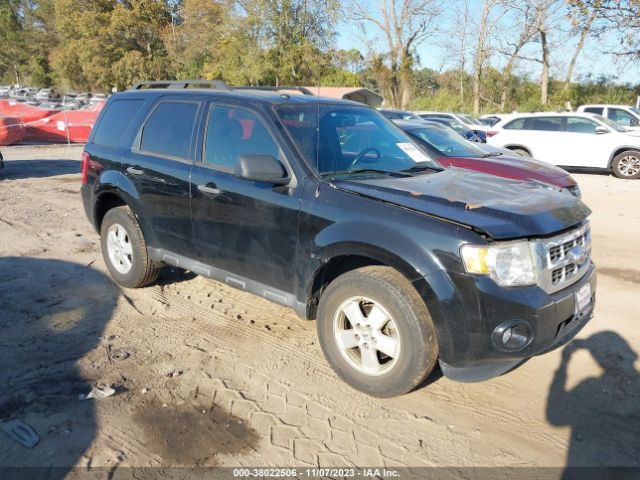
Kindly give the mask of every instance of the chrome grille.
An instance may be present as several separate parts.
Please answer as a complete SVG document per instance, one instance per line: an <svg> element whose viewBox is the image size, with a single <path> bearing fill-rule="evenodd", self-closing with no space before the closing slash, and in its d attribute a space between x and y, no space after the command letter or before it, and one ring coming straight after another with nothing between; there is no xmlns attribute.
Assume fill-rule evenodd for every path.
<svg viewBox="0 0 640 480"><path fill-rule="evenodd" d="M579 280L589 267L591 255L591 237L588 222L567 233L540 241L541 249L541 256L544 260L541 279L543 288L550 293L563 289Z"/></svg>

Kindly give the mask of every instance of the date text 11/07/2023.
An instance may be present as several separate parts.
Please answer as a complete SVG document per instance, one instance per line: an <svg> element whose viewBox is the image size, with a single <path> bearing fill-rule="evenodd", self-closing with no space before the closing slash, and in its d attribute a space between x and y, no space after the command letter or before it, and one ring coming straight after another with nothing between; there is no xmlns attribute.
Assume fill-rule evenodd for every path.
<svg viewBox="0 0 640 480"><path fill-rule="evenodd" d="M233 470L233 477L238 478L322 478L330 477L351 478L399 478L401 473L397 470L384 468L304 468L239 468Z"/></svg>

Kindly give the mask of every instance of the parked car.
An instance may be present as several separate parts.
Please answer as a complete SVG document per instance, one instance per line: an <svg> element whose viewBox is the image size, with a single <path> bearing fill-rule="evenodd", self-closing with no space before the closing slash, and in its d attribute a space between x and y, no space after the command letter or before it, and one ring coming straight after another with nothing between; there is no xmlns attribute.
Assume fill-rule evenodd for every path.
<svg viewBox="0 0 640 480"><path fill-rule="evenodd" d="M630 132L600 115L567 112L569 113L547 113L525 114L514 116L493 126L488 133L488 142L492 145L510 149L521 155L528 156L566 168L580 168L612 172L617 177L627 179L640 179L640 132Z"/></svg>
<svg viewBox="0 0 640 480"><path fill-rule="evenodd" d="M337 374L356 389L382 398L406 393L422 383L439 362L445 376L462 381L477 381L504 373L531 356L546 352L570 340L593 315L596 273L590 257L589 209L577 198L536 183L517 181L462 169L443 169L416 146L406 134L375 110L355 102L245 88L235 90L213 81L209 90L184 88L189 82L164 82L165 88L147 88L145 83L110 97L100 115L82 156L82 198L87 216L100 234L102 253L110 274L118 284L134 289L155 281L162 263L185 268L295 309L303 318L316 319L321 348Z"/></svg>
<svg viewBox="0 0 640 480"><path fill-rule="evenodd" d="M470 115L461 113L443 112L417 111L415 114L426 120L444 120L455 121L463 124L469 130L474 130L485 131L486 127L480 120Z"/></svg>
<svg viewBox="0 0 640 480"><path fill-rule="evenodd" d="M530 180L543 183L553 188L564 190L580 198L581 194L578 184L569 173L562 169L540 161L515 155L509 150L503 149L486 144L480 144L469 142L442 125L432 122L424 124L404 121L395 121L397 125L408 134L433 158L441 165L445 167L452 167L464 168L502 177L525 181Z"/></svg>
<svg viewBox="0 0 640 480"><path fill-rule="evenodd" d="M464 124L454 118L443 118L435 117L431 118L427 117L421 117L424 121L435 122L445 126L451 129L469 141L480 143L486 143L486 135L484 131L480 130L471 130Z"/></svg>
<svg viewBox="0 0 640 480"><path fill-rule="evenodd" d="M380 113L388 119L393 120L404 120L421 121L420 117L419 117L411 112L395 109L379 109Z"/></svg>
<svg viewBox="0 0 640 480"><path fill-rule="evenodd" d="M604 117L624 128L632 130L636 130L640 129L640 112L634 107L623 105L615 105L594 104L590 105L582 105L576 110L579 112L596 114Z"/></svg>

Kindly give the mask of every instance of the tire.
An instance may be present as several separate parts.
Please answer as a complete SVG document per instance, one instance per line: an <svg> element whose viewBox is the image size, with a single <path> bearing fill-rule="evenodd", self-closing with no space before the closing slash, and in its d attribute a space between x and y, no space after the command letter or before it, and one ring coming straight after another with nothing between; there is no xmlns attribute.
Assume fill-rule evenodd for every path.
<svg viewBox="0 0 640 480"><path fill-rule="evenodd" d="M640 178L640 152L635 150L628 150L622 152L614 157L611 168L614 175L619 178L626 179L636 179Z"/></svg>
<svg viewBox="0 0 640 480"><path fill-rule="evenodd" d="M157 279L159 272L158 268L152 263L148 255L147 248L143 233L133 213L129 207L123 206L110 209L104 217L101 227L101 248L103 257L109 272L118 285L129 288L137 288L145 286L153 282Z"/></svg>
<svg viewBox="0 0 640 480"><path fill-rule="evenodd" d="M327 359L339 377L355 389L376 397L392 397L411 391L427 378L434 368L438 357L438 349L435 331L431 318L422 299L414 288L400 273L389 267L369 266L345 273L331 283L321 297L317 317L317 329L321 347ZM344 339L340 345L338 338ZM335 332L344 332L340 336Z"/></svg>
<svg viewBox="0 0 640 480"><path fill-rule="evenodd" d="M531 158L531 155L529 151L523 148L510 148L511 151L520 156L527 157Z"/></svg>

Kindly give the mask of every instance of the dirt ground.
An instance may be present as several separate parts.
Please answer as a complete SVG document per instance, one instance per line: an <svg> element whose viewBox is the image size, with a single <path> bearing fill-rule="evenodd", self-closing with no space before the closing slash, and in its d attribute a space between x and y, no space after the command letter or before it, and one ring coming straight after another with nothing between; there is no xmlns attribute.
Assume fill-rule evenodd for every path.
<svg viewBox="0 0 640 480"><path fill-rule="evenodd" d="M378 400L356 392L340 381L325 362L316 339L315 323L304 321L287 309L219 283L166 267L157 285L137 290L120 289L109 280L100 252L98 238L85 217L80 197L79 147L21 148L3 148L7 166L0 173L0 420L18 419L33 427L41 439L35 448L27 449L0 432L0 466L107 467L110 472L128 466L339 466L540 467L591 466L640 466L640 227L640 181L624 181L602 175L575 175L582 188L585 203L592 208L593 255L599 270L596 316L568 347L533 359L511 373L483 383L461 385L435 375L427 386L400 398ZM102 400L79 400L96 385L114 386L117 394Z"/></svg>

